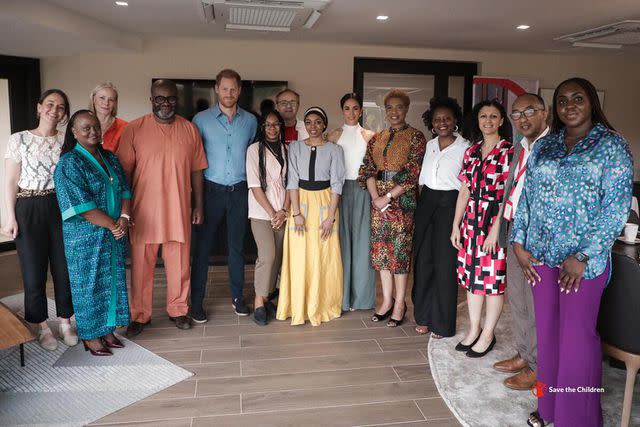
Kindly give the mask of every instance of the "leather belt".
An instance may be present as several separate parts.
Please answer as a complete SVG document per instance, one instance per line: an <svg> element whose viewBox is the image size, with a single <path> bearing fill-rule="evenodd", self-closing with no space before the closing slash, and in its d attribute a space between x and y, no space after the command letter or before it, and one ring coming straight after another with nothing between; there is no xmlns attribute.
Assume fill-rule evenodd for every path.
<svg viewBox="0 0 640 427"><path fill-rule="evenodd" d="M45 196L53 194L55 194L55 189L33 190L23 189L19 189L18 193L16 194L16 198L20 198L35 197Z"/></svg>

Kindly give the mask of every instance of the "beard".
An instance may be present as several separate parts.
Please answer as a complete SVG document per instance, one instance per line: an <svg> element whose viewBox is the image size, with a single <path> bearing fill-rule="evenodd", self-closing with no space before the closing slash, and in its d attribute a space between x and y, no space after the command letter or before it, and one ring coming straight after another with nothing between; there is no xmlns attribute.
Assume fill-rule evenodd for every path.
<svg viewBox="0 0 640 427"><path fill-rule="evenodd" d="M175 115L175 108L171 108L171 109L167 111L163 111L161 107L153 108L153 112L156 117L161 120L168 120L172 119Z"/></svg>

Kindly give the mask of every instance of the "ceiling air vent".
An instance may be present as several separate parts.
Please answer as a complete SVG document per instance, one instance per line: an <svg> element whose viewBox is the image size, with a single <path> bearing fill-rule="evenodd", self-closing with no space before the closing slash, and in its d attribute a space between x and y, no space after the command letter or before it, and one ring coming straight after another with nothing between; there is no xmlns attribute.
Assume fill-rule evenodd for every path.
<svg viewBox="0 0 640 427"><path fill-rule="evenodd" d="M240 30L286 32L302 28L311 29L321 15L321 13L332 0L201 0L203 5L205 20L209 22L215 22L215 25L223 26L227 30Z"/></svg>
<svg viewBox="0 0 640 427"><path fill-rule="evenodd" d="M555 38L554 40L569 42L578 47L588 47L618 49L625 45L629 45L640 44L640 21L636 20L627 20L623 21Z"/></svg>

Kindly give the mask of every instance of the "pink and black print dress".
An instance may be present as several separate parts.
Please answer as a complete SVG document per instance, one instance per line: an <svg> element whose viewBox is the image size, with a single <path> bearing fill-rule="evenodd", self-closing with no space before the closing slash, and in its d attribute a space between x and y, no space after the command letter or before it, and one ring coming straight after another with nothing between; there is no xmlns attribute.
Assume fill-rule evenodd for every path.
<svg viewBox="0 0 640 427"><path fill-rule="evenodd" d="M462 168L458 178L469 187L470 195L463 219L461 234L462 247L458 252L457 272L459 284L471 292L478 295L500 295L504 293L506 286L506 248L496 246L496 252L489 254L483 252L482 247L498 215L501 204L503 200L505 184L509 173L509 166L513 156L514 149L511 143L502 139L482 161L481 142L473 145L465 152Z"/></svg>

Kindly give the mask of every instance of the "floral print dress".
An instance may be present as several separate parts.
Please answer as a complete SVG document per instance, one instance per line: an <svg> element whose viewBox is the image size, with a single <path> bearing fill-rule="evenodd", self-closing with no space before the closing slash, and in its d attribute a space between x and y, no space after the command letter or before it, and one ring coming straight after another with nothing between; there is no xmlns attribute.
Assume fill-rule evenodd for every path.
<svg viewBox="0 0 640 427"><path fill-rule="evenodd" d="M458 263L457 272L459 284L470 292L479 295L502 295L506 287L506 249L496 245L496 251L492 254L484 253L482 247L498 215L504 196L504 191L514 150L512 143L502 139L488 154L484 161L482 157L481 142L473 145L465 152L462 169L458 177L463 185L467 185L470 192L470 196L465 211L461 233L461 248L458 252Z"/></svg>
<svg viewBox="0 0 640 427"><path fill-rule="evenodd" d="M371 177L375 177L378 194L384 195L397 185L402 186L405 191L401 196L392 200L390 207L386 211L390 219L385 219L377 209L371 207L371 245L370 254L372 267L377 270L389 270L394 274L405 274L410 271L416 202L418 178L426 148L426 140L422 132L407 125L398 129L389 128L378 133L368 142L363 164L360 168L358 180L361 186L366 189L366 180ZM378 179L378 172L396 173L390 180Z"/></svg>

